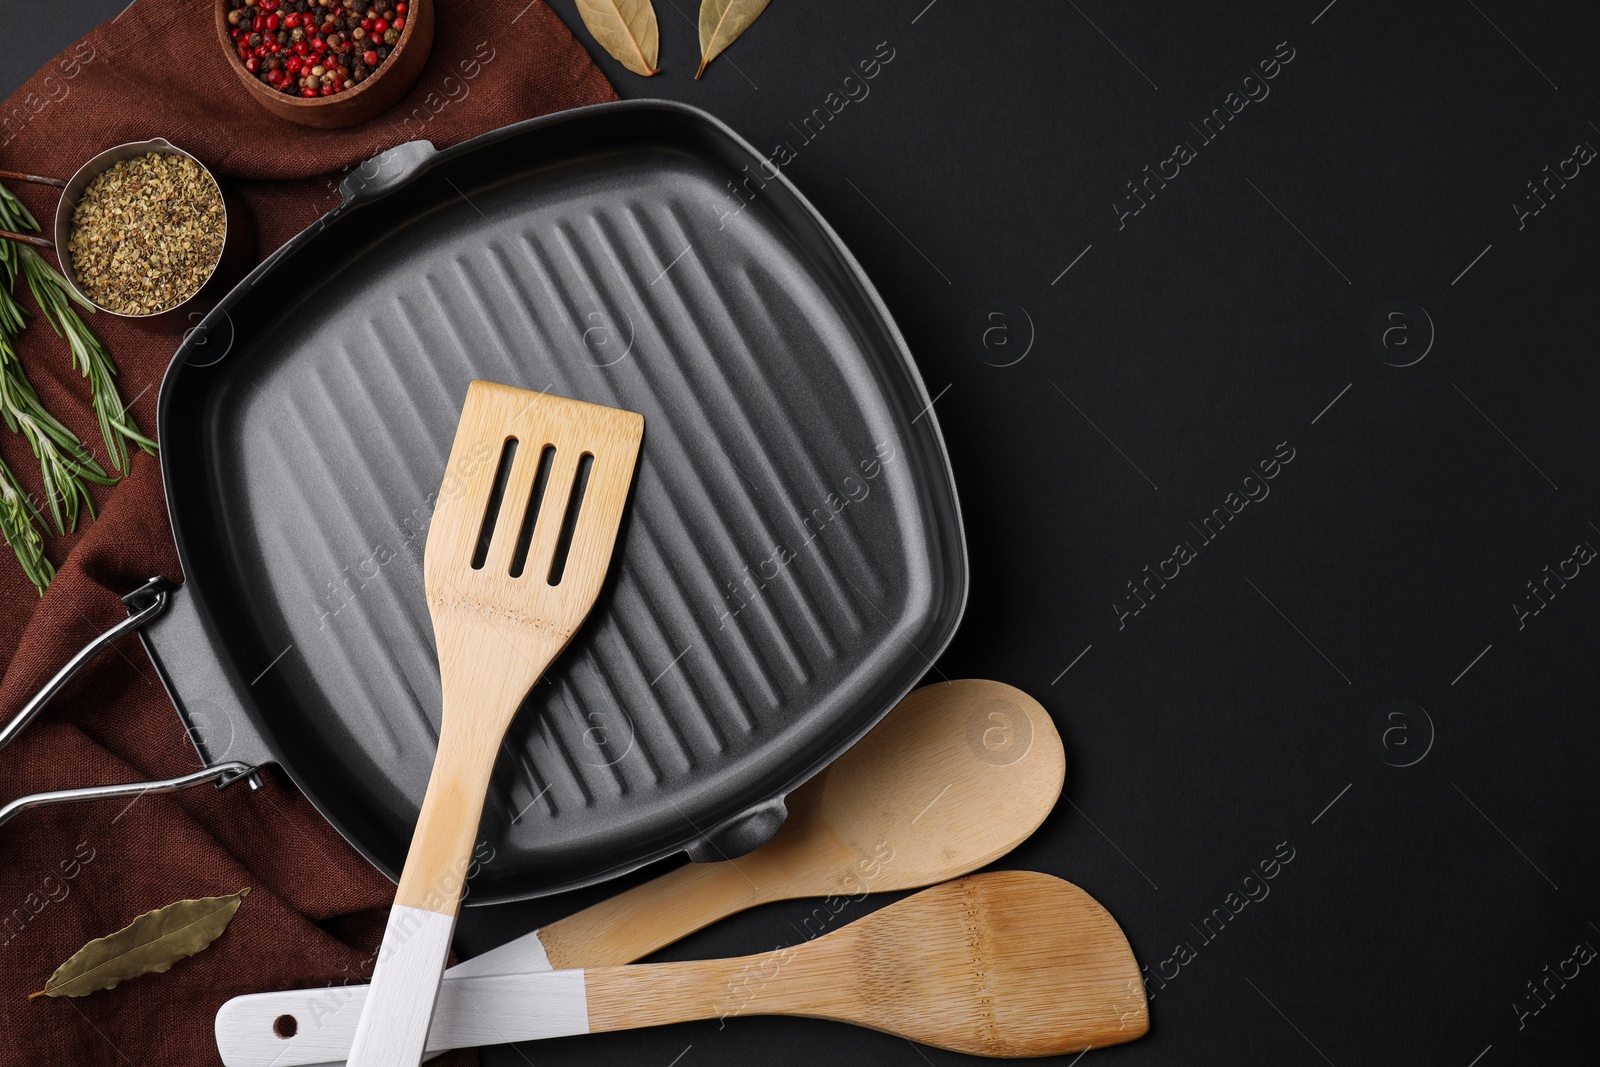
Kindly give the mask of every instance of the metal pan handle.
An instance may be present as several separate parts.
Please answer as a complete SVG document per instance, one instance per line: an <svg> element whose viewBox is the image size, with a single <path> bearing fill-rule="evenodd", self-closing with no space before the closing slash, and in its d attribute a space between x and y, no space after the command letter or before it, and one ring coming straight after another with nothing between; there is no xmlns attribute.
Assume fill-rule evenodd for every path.
<svg viewBox="0 0 1600 1067"><path fill-rule="evenodd" d="M99 654L125 636L139 630L166 609L174 583L157 576L121 599L130 610L129 617L97 637L67 661L45 685L0 731L0 748L14 740L74 675ZM219 789L241 779L248 779L252 790L261 787L254 765L231 761L215 764L186 775L160 780L47 791L18 798L0 807L0 826L27 809L41 806L176 792L191 786L214 781Z"/></svg>
<svg viewBox="0 0 1600 1067"><path fill-rule="evenodd" d="M439 151L429 140L419 139L402 143L375 155L356 167L341 183L339 189L343 206L374 199L406 183L428 163Z"/></svg>
<svg viewBox="0 0 1600 1067"><path fill-rule="evenodd" d="M30 699L0 731L0 750L15 739L48 703L86 664L123 637L136 631L165 610L172 583L158 576L121 599L131 610L129 617L97 637L67 661L34 697Z"/></svg>
<svg viewBox="0 0 1600 1067"><path fill-rule="evenodd" d="M207 767L190 774L168 779L50 791L33 794L18 798L0 807L0 827L23 810L35 807L106 799L135 798L148 794L164 794L179 791L205 782L216 781L219 789L254 774L256 769L245 763L230 762Z"/></svg>

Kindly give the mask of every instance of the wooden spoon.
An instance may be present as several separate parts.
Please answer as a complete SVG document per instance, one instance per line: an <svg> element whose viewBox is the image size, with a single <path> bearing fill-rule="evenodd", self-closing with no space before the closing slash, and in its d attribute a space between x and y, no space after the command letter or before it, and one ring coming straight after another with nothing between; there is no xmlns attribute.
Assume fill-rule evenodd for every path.
<svg viewBox="0 0 1600 1067"><path fill-rule="evenodd" d="M848 896L921 887L969 873L1009 852L1034 832L1060 798L1065 766L1063 743L1048 713L1036 700L1017 688L996 681L962 680L926 686L910 694L845 755L788 797L789 818L770 842L738 860L686 865L450 968L446 979L631 962L729 915L761 903L805 897ZM296 990L245 997L262 1010L234 1016L226 1004L216 1018L220 1043L226 1027L253 1026L254 1031L230 1032L226 1040L276 1047L274 1026L319 1027L334 1013L359 1013L363 988L349 985L335 990Z"/></svg>
<svg viewBox="0 0 1600 1067"><path fill-rule="evenodd" d="M1060 1055L1136 1039L1148 1030L1147 1007L1139 968L1117 922L1083 890L1051 875L1016 871L974 875L928 889L806 943L741 958L450 979L427 1041L430 1051L756 1014L795 1015L849 1022L959 1052L1000 1057ZM338 1060L348 1046L350 1026L338 1017L269 1044L231 1042L219 1016L219 1050L227 1067L290 1067ZM236 1016L257 1011L256 1030L271 1023L251 997L241 997L223 1008Z"/></svg>
<svg viewBox="0 0 1600 1067"><path fill-rule="evenodd" d="M806 897L844 896L921 887L974 871L1017 847L1045 820L1061 794L1066 766L1062 742L1047 711L1023 691L995 681L965 680L927 686L911 693L864 739L788 798L789 815L779 832L764 846L737 860L686 865L537 931L551 967L627 964L726 916L765 902ZM464 963L467 974L502 973L504 946Z"/></svg>
<svg viewBox="0 0 1600 1067"><path fill-rule="evenodd" d="M491 773L506 730L529 690L568 642L595 602L605 576L633 476L643 429L642 415L482 381L470 383L424 553L424 583L440 659L443 711L437 753L349 1060L354 1067L405 1067L419 1063L445 964Z"/></svg>

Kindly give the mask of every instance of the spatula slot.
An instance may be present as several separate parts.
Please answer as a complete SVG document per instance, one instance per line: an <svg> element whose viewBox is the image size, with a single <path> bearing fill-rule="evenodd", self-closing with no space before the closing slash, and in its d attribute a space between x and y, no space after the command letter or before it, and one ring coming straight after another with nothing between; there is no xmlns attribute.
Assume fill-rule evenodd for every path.
<svg viewBox="0 0 1600 1067"><path fill-rule="evenodd" d="M548 579L548 585L555 586L560 584L573 540L578 517L594 460L593 453L584 452L579 460L553 557Z"/></svg>
<svg viewBox="0 0 1600 1067"><path fill-rule="evenodd" d="M472 569L482 569L490 547L519 441L514 437L506 437L490 494L487 501L483 518L471 563Z"/></svg>
<svg viewBox="0 0 1600 1067"><path fill-rule="evenodd" d="M527 502L509 570L510 577L520 577L524 571L527 556L556 453L555 446L547 444L541 451L537 472Z"/></svg>

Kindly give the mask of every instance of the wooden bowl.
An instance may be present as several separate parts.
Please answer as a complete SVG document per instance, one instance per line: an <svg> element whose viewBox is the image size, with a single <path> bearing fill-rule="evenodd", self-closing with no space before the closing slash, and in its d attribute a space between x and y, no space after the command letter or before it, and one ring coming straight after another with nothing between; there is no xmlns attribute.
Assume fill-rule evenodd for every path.
<svg viewBox="0 0 1600 1067"><path fill-rule="evenodd" d="M352 88L328 97L308 98L276 91L246 70L229 35L227 0L216 0L215 22L218 39L231 67L248 92L264 108L279 117L304 126L326 129L345 127L368 121L393 106L413 86L428 58L434 35L433 0L409 0L406 23L392 52L372 76Z"/></svg>

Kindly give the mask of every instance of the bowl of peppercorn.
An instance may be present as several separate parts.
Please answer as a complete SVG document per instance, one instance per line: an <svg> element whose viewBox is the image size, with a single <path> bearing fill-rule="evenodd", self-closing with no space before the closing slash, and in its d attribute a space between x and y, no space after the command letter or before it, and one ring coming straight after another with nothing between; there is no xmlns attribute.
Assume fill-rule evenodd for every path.
<svg viewBox="0 0 1600 1067"><path fill-rule="evenodd" d="M393 106L418 78L432 45L434 21L432 0L217 0L216 31L245 90L270 112L294 123L317 128L345 127L364 122Z"/></svg>

